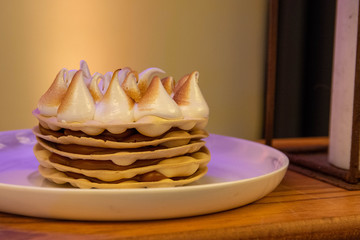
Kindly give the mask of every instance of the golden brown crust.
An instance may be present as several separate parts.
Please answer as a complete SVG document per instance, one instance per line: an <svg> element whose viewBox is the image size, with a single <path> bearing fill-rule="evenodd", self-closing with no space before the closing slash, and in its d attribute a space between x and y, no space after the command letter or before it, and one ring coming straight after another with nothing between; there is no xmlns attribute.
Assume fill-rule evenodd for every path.
<svg viewBox="0 0 360 240"><path fill-rule="evenodd" d="M189 95L191 88L191 79L198 79L198 74L200 74L196 71L195 71L191 73L187 79L182 85L176 92L173 97L174 101L180 106L184 106L189 105Z"/></svg>
<svg viewBox="0 0 360 240"><path fill-rule="evenodd" d="M152 80L145 94L138 103L139 110L140 109L141 109L149 103L153 102L156 98L158 94L159 86L160 85L162 84L160 78L157 76L155 76Z"/></svg>
<svg viewBox="0 0 360 240"><path fill-rule="evenodd" d="M39 101L39 105L55 106L59 106L60 105L62 100L66 93L67 89L67 87L63 77L66 70L64 69L63 69L58 73L49 89L42 95Z"/></svg>
<svg viewBox="0 0 360 240"><path fill-rule="evenodd" d="M148 88L152 80L155 76L158 76L158 74L165 73L163 70L156 68L150 68L145 70L139 74L138 84L139 90L140 88L141 95L144 95Z"/></svg>
<svg viewBox="0 0 360 240"><path fill-rule="evenodd" d="M58 114L64 112L74 103L74 99L72 99L78 95L78 85L84 84L86 89L86 86L83 77L83 72L82 70L78 70L75 74L66 92L65 96L64 96L58 109ZM91 98L88 99L92 101L94 105L94 100Z"/></svg>
<svg viewBox="0 0 360 240"><path fill-rule="evenodd" d="M100 101L102 99L103 95L100 90L98 86L99 82L99 79L103 79L103 76L101 74L97 73L98 74L95 74L93 78L92 78L90 83L89 90L93 98L96 103Z"/></svg>
<svg viewBox="0 0 360 240"><path fill-rule="evenodd" d="M136 71L132 71L127 74L127 75L121 86L124 90L126 94L136 102L139 102L141 98L141 93L139 87L137 86L138 74Z"/></svg>
<svg viewBox="0 0 360 240"><path fill-rule="evenodd" d="M162 83L165 89L170 96L171 94L172 93L174 89L174 85L175 85L173 77L169 76L167 77L166 77L162 79L161 80Z"/></svg>
<svg viewBox="0 0 360 240"><path fill-rule="evenodd" d="M108 89L110 89L111 88L113 84L115 84L116 81L119 81L118 76L118 72L122 69L119 69L115 71L113 75L110 83ZM109 102L111 101L111 95L110 97L111 91L106 91L106 93L105 93L103 98ZM133 107L134 103L134 102L126 93L125 95L126 99L130 107Z"/></svg>
<svg viewBox="0 0 360 240"><path fill-rule="evenodd" d="M182 78L178 80L174 88L173 92L176 93L187 80L189 78L190 74L186 74L186 75L182 77Z"/></svg>

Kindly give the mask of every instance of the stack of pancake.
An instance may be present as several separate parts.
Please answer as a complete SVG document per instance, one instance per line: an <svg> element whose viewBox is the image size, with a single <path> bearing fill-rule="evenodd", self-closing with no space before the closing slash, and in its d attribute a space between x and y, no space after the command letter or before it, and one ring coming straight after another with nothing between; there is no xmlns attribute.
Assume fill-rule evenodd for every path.
<svg viewBox="0 0 360 240"><path fill-rule="evenodd" d="M40 122L33 130L38 142L34 148L34 153L40 164L39 171L43 177L58 184L68 183L75 187L84 188L130 188L179 186L194 182L206 174L210 155L203 139L209 135L204 129L208 121L209 109L198 86L199 73L196 71L185 76L175 83L171 76L160 79L159 75L165 73L159 68L149 68L139 74L128 67L104 74L96 73L91 75L86 62L82 61L79 70L61 70L48 90L39 100L38 107L32 112Z"/></svg>

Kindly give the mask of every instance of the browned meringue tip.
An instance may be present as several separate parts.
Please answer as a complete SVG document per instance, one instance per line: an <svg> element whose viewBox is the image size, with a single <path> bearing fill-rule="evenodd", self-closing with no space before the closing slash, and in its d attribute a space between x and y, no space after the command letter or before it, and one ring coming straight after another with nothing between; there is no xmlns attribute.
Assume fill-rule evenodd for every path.
<svg viewBox="0 0 360 240"><path fill-rule="evenodd" d="M109 99L113 98L111 97L111 93L112 95L111 90L112 88L116 87L118 87L114 85L116 84L123 90L121 87L118 77L118 73L122 70L120 69L116 69L118 70L115 70L111 80L109 84L108 88L103 98L107 100L105 101L110 101ZM132 106L134 103L134 101L127 95L125 91L123 92L125 92L124 96L126 96L126 98L130 106Z"/></svg>
<svg viewBox="0 0 360 240"><path fill-rule="evenodd" d="M173 77L169 76L167 77L166 77L162 79L161 80L162 83L165 89L170 96L172 92L173 92L175 84Z"/></svg>
<svg viewBox="0 0 360 240"><path fill-rule="evenodd" d="M67 86L69 86L72 79L77 70L73 69L71 70L67 70L64 74L64 80Z"/></svg>
<svg viewBox="0 0 360 240"><path fill-rule="evenodd" d="M127 75L121 86L129 97L133 99L135 102L139 102L141 98L141 94L140 90L137 85L138 78L138 74L136 71L132 71L127 74Z"/></svg>
<svg viewBox="0 0 360 240"><path fill-rule="evenodd" d="M121 70L122 69L119 69L115 70L112 76L110 83L111 85L111 82L117 80L115 81L119 81L118 74Z"/></svg>
<svg viewBox="0 0 360 240"><path fill-rule="evenodd" d="M58 119L68 121L82 121L87 120L92 118L93 113L95 110L95 104L90 92L86 86L82 70L78 70L75 74L60 105L58 109L57 114ZM83 106L80 107L81 103ZM79 103L79 98L81 100Z"/></svg>
<svg viewBox="0 0 360 240"><path fill-rule="evenodd" d="M126 67L118 70L121 70L117 72L120 85L123 83L129 72L133 71L132 70L130 67Z"/></svg>
<svg viewBox="0 0 360 240"><path fill-rule="evenodd" d="M59 72L55 78L49 89L42 95L39 101L38 106L42 114L47 115L51 115L55 114L56 116L56 110L58 109L55 109L53 113L47 113L47 112L43 107L47 106L58 107L61 103L62 99L66 93L67 89L67 86L64 79L64 76L67 70L64 68L59 71Z"/></svg>
<svg viewBox="0 0 360 240"><path fill-rule="evenodd" d="M115 82L117 82L119 85L121 87L119 79L119 73L120 73L125 69L118 69L114 71L112 78L109 84L108 90L110 89ZM132 96L127 95L127 92L122 88L126 94L124 94L128 97L127 98L129 104L132 105L134 104L134 100L130 97ZM107 95L106 92L104 96ZM130 68L125 68L128 69Z"/></svg>
<svg viewBox="0 0 360 240"><path fill-rule="evenodd" d="M100 89L103 94L105 94L106 91L109 85L112 78L113 72L107 72L104 74L104 78L101 85L101 89Z"/></svg>
<svg viewBox="0 0 360 240"><path fill-rule="evenodd" d="M187 74L184 76L180 79L179 79L175 85L173 92L175 94L181 87L186 81L189 77L190 75L191 74Z"/></svg>
<svg viewBox="0 0 360 240"><path fill-rule="evenodd" d="M104 77L103 75L99 73L95 73L91 80L89 87L89 90L93 98L96 103L100 101L102 99L103 95L99 88L99 86L100 80L104 81Z"/></svg>
<svg viewBox="0 0 360 240"><path fill-rule="evenodd" d="M173 98L176 103L180 106L181 105L188 105L189 103L189 96L191 85L191 80L195 79L194 80L198 83L199 73L198 71L195 71L188 75L187 74L187 78L185 80L185 76L181 79L182 81L181 86L179 86L179 87L174 94Z"/></svg>
<svg viewBox="0 0 360 240"><path fill-rule="evenodd" d="M147 104L154 101L154 98L155 100L158 93L157 89L158 89L160 84L162 87L162 84L160 79L158 76L154 76L151 81L147 89L147 90L140 100L139 102L139 106L141 106L143 104Z"/></svg>
<svg viewBox="0 0 360 240"><path fill-rule="evenodd" d="M149 88L150 83L153 79L153 78L159 74L161 74L165 73L162 69L152 67L154 68L149 68L145 70L139 74L138 84L138 88L139 88L142 95L144 95L147 90L148 86Z"/></svg>
<svg viewBox="0 0 360 240"><path fill-rule="evenodd" d="M134 113L135 121L137 121L147 116L149 117L154 116L160 117L164 119L180 119L183 117L180 108L166 91L161 82L160 78L156 75L152 80L144 96L142 97L137 105L135 105Z"/></svg>
<svg viewBox="0 0 360 240"><path fill-rule="evenodd" d="M64 97L60 106L58 112L60 111L61 113L61 108L62 108L70 103L68 103L70 97L76 94L76 89L77 91L76 85L78 85L78 82L81 81L85 84L83 76L83 72L82 70L78 70L73 77L72 81L71 81L69 86Z"/></svg>
<svg viewBox="0 0 360 240"><path fill-rule="evenodd" d="M84 71L83 72L83 77L86 79L91 79L92 76L91 75L87 62L85 60L81 60L80 63L80 70Z"/></svg>
<svg viewBox="0 0 360 240"><path fill-rule="evenodd" d="M113 84L114 86L114 82L118 82L120 86L118 75L121 70L122 69L118 69L116 70L115 70L113 74L107 90L109 90L112 86ZM106 91L104 95L105 96L108 91Z"/></svg>

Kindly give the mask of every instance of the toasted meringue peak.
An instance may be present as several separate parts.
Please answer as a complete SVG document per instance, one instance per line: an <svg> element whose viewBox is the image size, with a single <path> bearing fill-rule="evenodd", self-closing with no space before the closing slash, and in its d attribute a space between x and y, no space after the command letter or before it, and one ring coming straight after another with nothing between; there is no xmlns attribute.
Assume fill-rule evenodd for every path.
<svg viewBox="0 0 360 240"><path fill-rule="evenodd" d="M132 71L129 67L127 67L120 69L120 71L118 73L118 77L120 85L123 83L128 73Z"/></svg>
<svg viewBox="0 0 360 240"><path fill-rule="evenodd" d="M199 72L194 71L183 84L175 94L173 98L180 108L185 119L186 118L207 118L209 115L209 108L204 98L198 85Z"/></svg>
<svg viewBox="0 0 360 240"><path fill-rule="evenodd" d="M92 120L94 115L95 110L95 106L93 98L84 81L83 72L82 70L78 70L75 74L63 99L58 109L57 114L57 118L59 121L72 122L83 122L88 120Z"/></svg>
<svg viewBox="0 0 360 240"><path fill-rule="evenodd" d="M99 88L99 85L100 81L104 81L104 77L103 75L99 73L95 73L92 78L89 86L89 90L95 102L96 103L97 103L102 99L103 95L103 94Z"/></svg>
<svg viewBox="0 0 360 240"><path fill-rule="evenodd" d="M94 117L94 120L102 122L112 122L116 121L128 123L134 121L133 114L133 107L134 103L133 100L129 98L119 84L118 75L119 69L113 75L112 79L108 88L106 92L101 101L97 104Z"/></svg>
<svg viewBox="0 0 360 240"><path fill-rule="evenodd" d="M101 80L101 87L100 89L103 94L104 95L106 91L107 90L112 78L113 74L113 72L109 72L105 73L103 80L102 82Z"/></svg>
<svg viewBox="0 0 360 240"><path fill-rule="evenodd" d="M161 81L165 89L169 95L171 95L174 89L175 82L174 81L173 77L169 76L164 78Z"/></svg>
<svg viewBox="0 0 360 240"><path fill-rule="evenodd" d="M129 97L131 97L135 102L139 102L141 98L141 93L137 85L138 74L134 71L132 71L127 74L127 75L121 86Z"/></svg>
<svg viewBox="0 0 360 240"><path fill-rule="evenodd" d="M49 89L43 94L38 103L38 108L41 114L45 116L56 116L58 108L61 103L63 97L64 97L67 90L67 86L64 79L64 76L67 71L65 68L60 70Z"/></svg>
<svg viewBox="0 0 360 240"><path fill-rule="evenodd" d="M148 68L140 73L139 75L138 86L142 95L144 95L152 80L156 75L165 73L162 69L158 68Z"/></svg>
<svg viewBox="0 0 360 240"><path fill-rule="evenodd" d="M175 85L173 92L175 94L181 87L186 81L188 78L189 78L190 74L188 74L184 76L180 79L179 79Z"/></svg>
<svg viewBox="0 0 360 240"><path fill-rule="evenodd" d="M175 102L169 95L166 91L161 82L160 78L156 76L151 82L145 94L141 99L139 103L135 104L134 111L135 122L145 116L155 116L166 119L177 119L182 118L181 110L180 109Z"/></svg>
<svg viewBox="0 0 360 240"><path fill-rule="evenodd" d="M73 78L73 77L78 70L72 69L74 70L69 70L65 72L65 74L64 78L67 86L69 86Z"/></svg>
<svg viewBox="0 0 360 240"><path fill-rule="evenodd" d="M87 62L83 60L81 60L80 63L80 70L84 71L83 72L83 76L85 80L87 80L92 78Z"/></svg>

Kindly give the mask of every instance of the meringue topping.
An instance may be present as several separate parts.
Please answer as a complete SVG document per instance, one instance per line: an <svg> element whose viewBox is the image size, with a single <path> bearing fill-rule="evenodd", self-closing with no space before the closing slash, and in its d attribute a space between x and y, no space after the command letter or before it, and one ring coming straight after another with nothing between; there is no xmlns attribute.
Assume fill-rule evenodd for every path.
<svg viewBox="0 0 360 240"><path fill-rule="evenodd" d="M176 92L173 98L180 108L184 118L207 118L209 115L209 108L204 98L198 85L199 72L195 71L190 74L188 78Z"/></svg>
<svg viewBox="0 0 360 240"><path fill-rule="evenodd" d="M177 119L182 118L181 110L174 100L171 98L163 86L159 77L155 76L151 82L145 94L135 106L134 109L135 122L145 116L156 116L161 118L170 119Z"/></svg>
<svg viewBox="0 0 360 240"><path fill-rule="evenodd" d="M83 122L88 120L92 120L95 112L95 106L93 98L84 81L83 72L82 70L78 70L75 74L61 103L57 111L57 118L59 121L72 122Z"/></svg>
<svg viewBox="0 0 360 240"><path fill-rule="evenodd" d="M67 86L69 86L73 78L73 77L78 70L74 69L70 70L69 70L65 72L65 74L64 78Z"/></svg>
<svg viewBox="0 0 360 240"><path fill-rule="evenodd" d="M83 60L81 60L80 63L80 70L84 71L83 72L83 76L85 80L85 83L89 83L87 81L92 78L87 62Z"/></svg>
<svg viewBox="0 0 360 240"><path fill-rule="evenodd" d="M129 72L126 77L121 86L123 86L122 87L129 97L131 97L135 102L139 102L141 98L141 93L137 85L138 74L134 71L130 72Z"/></svg>
<svg viewBox="0 0 360 240"><path fill-rule="evenodd" d="M127 67L125 68L120 69L120 71L118 71L118 76L120 86L124 81L128 73L132 71L130 68Z"/></svg>
<svg viewBox="0 0 360 240"><path fill-rule="evenodd" d="M169 76L170 77L166 77L161 80L162 83L165 89L169 95L171 95L174 89L174 85L175 85L173 77Z"/></svg>
<svg viewBox="0 0 360 240"><path fill-rule="evenodd" d="M175 86L173 91L174 95L181 87L186 81L189 77L191 75L189 74L188 74L184 76L179 80L178 81Z"/></svg>
<svg viewBox="0 0 360 240"><path fill-rule="evenodd" d="M97 103L102 99L103 95L103 94L99 88L99 84L100 80L103 81L104 81L104 77L103 75L99 73L95 73L92 78L89 86L89 90L95 102L96 103Z"/></svg>
<svg viewBox="0 0 360 240"><path fill-rule="evenodd" d="M56 116L58 108L61 103L62 100L65 95L67 90L67 86L64 79L64 75L66 74L67 70L64 68L60 70L55 79L50 87L40 99L38 103L38 108L41 114L45 116Z"/></svg>
<svg viewBox="0 0 360 240"><path fill-rule="evenodd" d="M108 72L106 73L105 73L103 81L101 81L101 87L100 89L103 94L104 95L106 91L107 90L109 85L112 78L113 72Z"/></svg>
<svg viewBox="0 0 360 240"><path fill-rule="evenodd" d="M142 95L144 95L151 82L153 78L154 77L159 74L165 73L162 69L158 68L148 68L139 74L138 86Z"/></svg>
<svg viewBox="0 0 360 240"><path fill-rule="evenodd" d="M133 114L133 107L134 103L132 100L125 92L121 87L119 82L118 75L119 69L113 75L112 79L108 88L106 92L101 101L97 104L94 117L94 120L102 122L112 122L117 121L125 123L129 123L134 121Z"/></svg>
<svg viewBox="0 0 360 240"><path fill-rule="evenodd" d="M164 123L168 120L190 120L193 118L208 118L209 110L198 85L199 73L196 71L183 77L175 84L173 77L169 76L161 79L157 75L165 72L158 68L149 68L139 74L127 67L120 69L114 72L108 72L104 75L96 73L91 76L87 63L81 60L80 66L80 70L73 70L61 69L50 87L47 91L40 99L38 103L38 114L42 115L46 120L49 117L57 117L50 121L56 120L60 124L74 124L74 130L77 130L77 123L98 124L98 122L113 126L132 123L136 123L136 127L139 131L140 124L152 122L151 123L162 121L163 128L156 132L163 131L168 125ZM194 127L197 122L192 122L193 125L186 126L187 129ZM145 124L140 131L146 131L147 126ZM110 131L121 131L116 127ZM151 129L157 128L153 126Z"/></svg>

